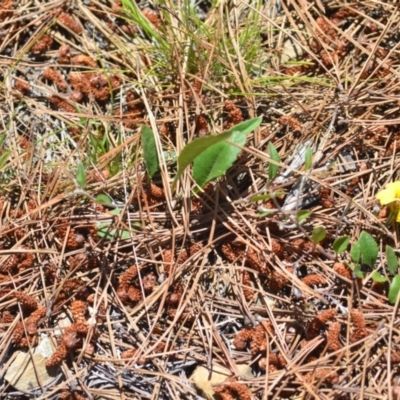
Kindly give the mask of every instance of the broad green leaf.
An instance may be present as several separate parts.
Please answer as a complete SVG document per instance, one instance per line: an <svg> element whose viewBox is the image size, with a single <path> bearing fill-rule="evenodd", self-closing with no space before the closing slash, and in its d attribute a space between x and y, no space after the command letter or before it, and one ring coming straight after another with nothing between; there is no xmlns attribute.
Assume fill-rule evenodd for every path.
<svg viewBox="0 0 400 400"><path fill-rule="evenodd" d="M391 274L396 274L396 273L398 269L398 260L397 256L394 251L392 247L388 245L386 245L386 260L388 269Z"/></svg>
<svg viewBox="0 0 400 400"><path fill-rule="evenodd" d="M348 236L343 236L336 239L333 244L333 248L334 250L337 255L342 253L347 249L350 239L350 237Z"/></svg>
<svg viewBox="0 0 400 400"><path fill-rule="evenodd" d="M276 161L274 162L280 163L281 160L279 154L276 149L272 142L268 142L268 147L270 155L271 160ZM272 163L269 163L268 167L268 171L269 179L272 180L277 174L279 170L279 165L276 165Z"/></svg>
<svg viewBox="0 0 400 400"><path fill-rule="evenodd" d="M373 281L379 283L383 283L387 281L388 279L377 271L374 271L371 276L372 276Z"/></svg>
<svg viewBox="0 0 400 400"><path fill-rule="evenodd" d="M393 279L393 280L390 285L388 295L388 300L391 304L395 304L400 290L400 275L397 274Z"/></svg>
<svg viewBox="0 0 400 400"><path fill-rule="evenodd" d="M378 246L375 240L368 232L362 231L359 238L358 242L360 246L360 250L363 264L370 265L368 266L373 267L377 259L378 254L379 250Z"/></svg>
<svg viewBox="0 0 400 400"><path fill-rule="evenodd" d="M244 122L233 127L229 130L218 135L214 135L198 138L187 144L182 150L178 158L178 171L173 184L173 188L175 187L176 183L186 168L203 152L210 147L224 141L228 140L234 132L238 132L243 135L247 135L259 126L263 119L259 117Z"/></svg>
<svg viewBox="0 0 400 400"><path fill-rule="evenodd" d="M359 242L355 242L357 243L354 243L351 249L351 258L354 262L358 262L360 261L361 253L360 246Z"/></svg>
<svg viewBox="0 0 400 400"><path fill-rule="evenodd" d="M112 205L112 201L111 200L107 195L103 194L100 194L96 196L96 203L104 205Z"/></svg>
<svg viewBox="0 0 400 400"><path fill-rule="evenodd" d="M86 176L83 163L81 162L79 162L77 167L77 171L76 180L78 184L82 189L85 187L86 181Z"/></svg>
<svg viewBox="0 0 400 400"><path fill-rule="evenodd" d="M155 140L153 131L149 127L144 125L141 131L141 137L143 149L143 156L145 161L147 172L149 177L152 178L157 171L158 171L159 165L158 155Z"/></svg>
<svg viewBox="0 0 400 400"><path fill-rule="evenodd" d="M312 240L314 244L315 245L324 240L326 236L326 232L325 228L321 227L317 227L313 229L312 234Z"/></svg>
<svg viewBox="0 0 400 400"><path fill-rule="evenodd" d="M297 212L297 221L299 224L303 222L305 219L311 215L311 212L307 210L301 210Z"/></svg>
<svg viewBox="0 0 400 400"><path fill-rule="evenodd" d="M305 169L306 171L311 169L312 165L312 149L309 147L307 147L305 154Z"/></svg>
<svg viewBox="0 0 400 400"><path fill-rule="evenodd" d="M193 164L193 178L200 187L204 187L205 184L218 177L223 176L236 160L238 155L241 151L240 148L230 144L230 143L234 143L239 146L244 146L246 142L246 136L239 131L235 131L230 135L228 144L226 141L215 144L208 148L195 158Z"/></svg>

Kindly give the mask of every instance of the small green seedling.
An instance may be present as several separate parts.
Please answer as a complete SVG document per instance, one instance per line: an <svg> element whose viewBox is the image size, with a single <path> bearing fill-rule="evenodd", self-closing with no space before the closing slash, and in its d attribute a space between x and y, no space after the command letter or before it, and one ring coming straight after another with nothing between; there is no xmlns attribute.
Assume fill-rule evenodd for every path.
<svg viewBox="0 0 400 400"><path fill-rule="evenodd" d="M350 255L355 264L350 267L358 278L363 278L364 276L360 265L366 265L374 269L379 253L379 248L374 238L368 232L362 231L357 242L353 244ZM398 270L398 258L393 248L387 245L386 248L386 262L388 273L389 275L394 276L391 280L377 271L374 271L371 276L374 282L381 283L389 281L388 301L392 304L396 303L400 290L400 274L397 274ZM347 246L348 241L343 239L336 247L342 249Z"/></svg>

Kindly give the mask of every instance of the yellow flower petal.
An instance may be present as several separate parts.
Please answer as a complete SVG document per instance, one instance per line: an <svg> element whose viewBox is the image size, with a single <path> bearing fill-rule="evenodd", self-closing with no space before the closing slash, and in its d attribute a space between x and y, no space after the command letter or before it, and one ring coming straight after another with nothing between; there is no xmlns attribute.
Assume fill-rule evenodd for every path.
<svg viewBox="0 0 400 400"><path fill-rule="evenodd" d="M382 206L387 205L395 201L395 197L393 191L393 190L388 189L384 189L376 194L376 199L380 201L381 205Z"/></svg>
<svg viewBox="0 0 400 400"><path fill-rule="evenodd" d="M387 186L387 188L392 190L395 194L395 197L398 199L400 199L400 181L394 181L396 182L389 183Z"/></svg>
<svg viewBox="0 0 400 400"><path fill-rule="evenodd" d="M377 193L376 197L380 202L382 206L387 205L397 200L400 200L400 181L398 181L387 184L386 189L383 190Z"/></svg>

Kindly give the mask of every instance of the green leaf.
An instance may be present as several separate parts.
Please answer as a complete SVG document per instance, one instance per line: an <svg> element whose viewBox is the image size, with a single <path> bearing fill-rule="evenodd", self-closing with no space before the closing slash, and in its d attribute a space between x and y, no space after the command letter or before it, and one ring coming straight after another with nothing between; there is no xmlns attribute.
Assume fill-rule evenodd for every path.
<svg viewBox="0 0 400 400"><path fill-rule="evenodd" d="M379 250L378 246L375 240L368 232L362 231L359 238L358 242L360 246L361 255L363 264L370 265L368 266L373 267L377 259L378 254Z"/></svg>
<svg viewBox="0 0 400 400"><path fill-rule="evenodd" d="M387 281L388 279L377 271L374 271L371 276L372 276L373 281L379 283L383 283Z"/></svg>
<svg viewBox="0 0 400 400"><path fill-rule="evenodd" d="M398 259L392 247L388 245L386 245L386 260L388 269L391 274L395 274L397 272L398 268Z"/></svg>
<svg viewBox="0 0 400 400"><path fill-rule="evenodd" d="M266 194L264 195L257 195L253 196L250 200L250 202L255 202L267 200L271 199L271 194Z"/></svg>
<svg viewBox="0 0 400 400"><path fill-rule="evenodd" d="M159 168L159 163L157 150L153 131L149 127L144 125L141 130L141 137L143 149L143 154L149 178L152 178Z"/></svg>
<svg viewBox="0 0 400 400"><path fill-rule="evenodd" d="M111 200L107 195L103 194L100 194L96 196L96 203L104 205L112 205L112 201Z"/></svg>
<svg viewBox="0 0 400 400"><path fill-rule="evenodd" d="M360 260L361 255L361 251L359 242L355 242L357 243L354 243L351 249L351 259L355 262L359 262Z"/></svg>
<svg viewBox="0 0 400 400"><path fill-rule="evenodd" d="M123 230L109 229L108 225L107 225L100 227L97 232L97 235L102 238L105 238L106 240L121 239L127 239L131 237L130 233L127 231Z"/></svg>
<svg viewBox="0 0 400 400"><path fill-rule="evenodd" d="M276 161L274 162L280 163L281 160L279 154L276 149L272 142L268 142L268 147L270 155L271 160ZM277 174L279 170L279 165L275 165L274 163L269 163L268 167L268 171L269 179L272 180Z"/></svg>
<svg viewBox="0 0 400 400"><path fill-rule="evenodd" d="M99 227L97 231L97 235L102 238L104 238L107 240L120 239L122 240L131 238L131 234L129 231L125 230L109 228L109 224L105 223L99 225ZM140 230L140 225L134 225L136 226L132 226L133 230ZM134 231L132 231L132 234L134 234Z"/></svg>
<svg viewBox="0 0 400 400"><path fill-rule="evenodd" d="M359 264L354 264L356 265L351 265L349 266L350 268L353 272L357 278L362 279L364 278L364 275L361 269L361 265Z"/></svg>
<svg viewBox="0 0 400 400"><path fill-rule="evenodd" d="M259 201L270 200L271 198L282 197L286 195L285 191L279 189L275 191L275 192L262 195L257 195L253 196L250 200L250 202L255 202Z"/></svg>
<svg viewBox="0 0 400 400"><path fill-rule="evenodd" d="M231 136L234 132L238 132L243 135L247 135L259 126L263 119L259 117L244 122L233 127L229 130L218 135L214 135L198 138L187 144L182 150L178 158L178 171L173 184L173 189L184 171L199 155L210 147L226 140L229 140Z"/></svg>
<svg viewBox="0 0 400 400"><path fill-rule="evenodd" d="M314 244L315 245L324 240L326 236L326 232L325 228L321 227L317 227L313 229L312 234L312 240Z"/></svg>
<svg viewBox="0 0 400 400"><path fill-rule="evenodd" d="M211 146L194 159L193 168L193 178L200 187L204 187L204 185L213 179L224 175L236 160L241 150L240 148L232 145L224 141ZM246 142L246 135L244 135L238 131L234 131L229 139L229 142L234 143L239 146L244 146Z"/></svg>
<svg viewBox="0 0 400 400"><path fill-rule="evenodd" d="M78 184L82 189L85 187L86 181L86 176L83 163L81 162L79 162L77 167L77 171L76 180Z"/></svg>
<svg viewBox="0 0 400 400"><path fill-rule="evenodd" d="M307 147L305 154L305 169L306 171L311 169L312 165L312 149L309 147Z"/></svg>
<svg viewBox="0 0 400 400"><path fill-rule="evenodd" d="M362 271L361 270L361 266L359 265L357 265L354 270L355 271L353 271L356 277L356 278L361 279L365 278L364 277L364 275Z"/></svg>
<svg viewBox="0 0 400 400"><path fill-rule="evenodd" d="M342 253L347 249L350 239L350 237L348 236L343 236L336 239L333 244L333 248L334 250L337 255Z"/></svg>
<svg viewBox="0 0 400 400"><path fill-rule="evenodd" d="M388 300L391 304L395 304L400 290L400 276L398 273L394 278L390 285L388 295Z"/></svg>
<svg viewBox="0 0 400 400"><path fill-rule="evenodd" d="M305 219L311 215L311 212L307 210L301 210L297 212L297 221L299 224L303 222Z"/></svg>
<svg viewBox="0 0 400 400"><path fill-rule="evenodd" d="M263 217L268 216L274 213L273 211L263 211L265 212L260 212L254 215L258 218L259 218Z"/></svg>
<svg viewBox="0 0 400 400"><path fill-rule="evenodd" d="M0 170L2 169L8 160L11 153L11 151L9 150L5 150L0 156Z"/></svg>

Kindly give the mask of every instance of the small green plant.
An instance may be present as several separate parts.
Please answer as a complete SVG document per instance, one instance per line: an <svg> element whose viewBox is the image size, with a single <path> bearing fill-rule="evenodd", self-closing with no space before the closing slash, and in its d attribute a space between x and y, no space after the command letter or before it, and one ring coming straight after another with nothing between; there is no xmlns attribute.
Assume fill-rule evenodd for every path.
<svg viewBox="0 0 400 400"><path fill-rule="evenodd" d="M350 252L350 256L353 263L349 265L355 276L360 279L365 277L361 266L367 266L372 269L374 269L379 253L379 248L374 238L369 233L362 231L359 238L352 246ZM376 270L372 272L371 276L374 282L380 283L389 282L388 300L391 304L395 304L400 291L400 274L398 274L398 258L393 248L387 245L386 248L386 263L388 276L383 275ZM348 246L350 238L349 236L344 236L336 239L333 244L333 248L337 256L338 255L344 253Z"/></svg>

